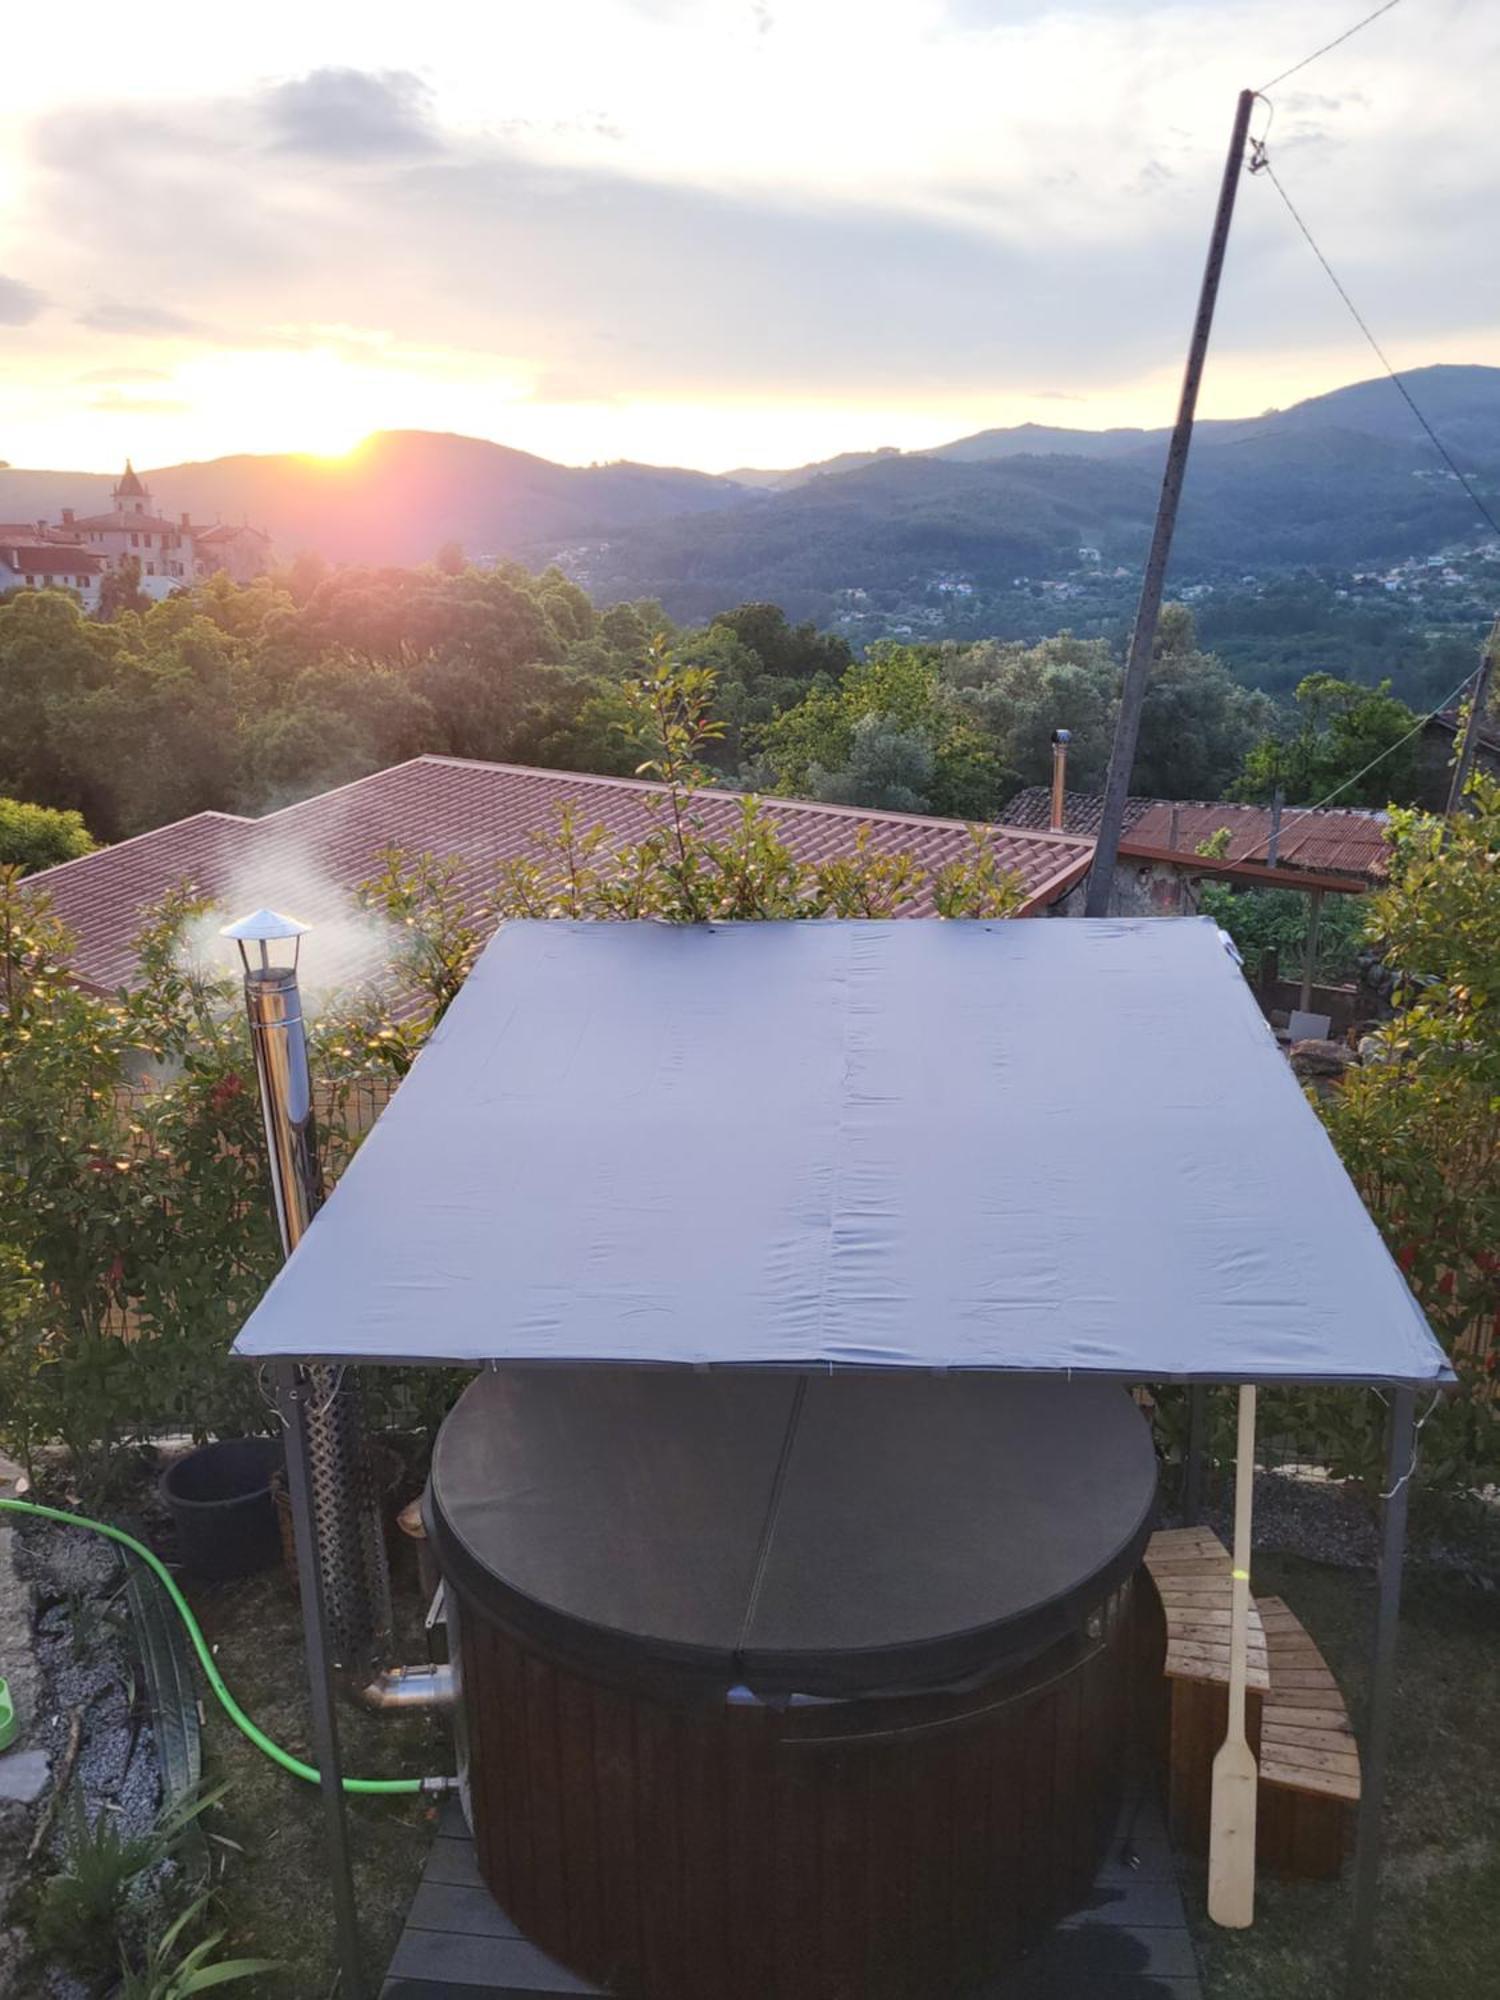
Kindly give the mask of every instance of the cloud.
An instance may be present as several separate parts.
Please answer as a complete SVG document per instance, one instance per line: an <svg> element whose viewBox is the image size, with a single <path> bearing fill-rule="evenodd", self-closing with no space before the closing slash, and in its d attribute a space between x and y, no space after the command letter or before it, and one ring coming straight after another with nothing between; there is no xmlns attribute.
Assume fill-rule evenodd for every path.
<svg viewBox="0 0 1500 2000"><path fill-rule="evenodd" d="M91 369L80 373L74 379L79 386L103 385L107 387L123 384L164 382L170 378L166 371L147 367L110 367Z"/></svg>
<svg viewBox="0 0 1500 2000"><path fill-rule="evenodd" d="M181 415L189 411L192 406L184 400L172 398L133 397L119 392L106 392L89 400L88 409L104 414L157 415Z"/></svg>
<svg viewBox="0 0 1500 2000"><path fill-rule="evenodd" d="M19 280L0 274L0 325L26 326L39 316L47 302L42 293Z"/></svg>
<svg viewBox="0 0 1500 2000"><path fill-rule="evenodd" d="M134 305L114 300L103 300L78 315L79 323L93 331L120 334L164 335L186 337L203 331L198 323L187 316L168 309L147 305Z"/></svg>
<svg viewBox="0 0 1500 2000"><path fill-rule="evenodd" d="M437 151L439 142L430 122L430 92L420 79L409 72L392 71L369 73L350 68L325 68L268 90L262 101L262 113L277 149L343 160L366 160L409 156Z"/></svg>
<svg viewBox="0 0 1500 2000"><path fill-rule="evenodd" d="M461 382L498 359L535 402L859 402L865 407L984 407L1048 381L1051 401L1143 383L1168 412L1202 262L1233 89L1305 39L1292 0L1239 0L1224 12L1121 0L916 0L853 37L854 0L803 0L757 37L752 0L589 0L587 35L540 20L532 70L494 68L506 36L486 25L471 43L433 38L434 89L408 69L335 67L214 99L181 94L55 110L36 127L24 203L26 267L52 298L87 302L87 328L240 349L329 349L358 366L366 329L382 330L368 365ZM1361 306L1405 362L1462 329L1500 322L1500 270L1481 234L1500 188L1500 140L1485 99L1482 23L1437 93L1405 87L1399 41L1361 38L1332 95L1288 90L1271 136L1279 171ZM1243 183L1209 376L1271 356L1277 400L1291 400L1293 357L1340 350L1350 337L1341 308L1264 179ZM761 76L755 90L721 88L726 47ZM69 369L98 359L76 333ZM619 126L580 107L614 105ZM475 426L505 421L476 402Z"/></svg>

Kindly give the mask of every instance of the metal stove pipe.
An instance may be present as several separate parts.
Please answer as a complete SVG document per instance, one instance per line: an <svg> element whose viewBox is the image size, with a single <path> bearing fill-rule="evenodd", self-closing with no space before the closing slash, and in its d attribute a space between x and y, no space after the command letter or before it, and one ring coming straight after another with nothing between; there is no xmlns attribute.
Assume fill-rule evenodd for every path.
<svg viewBox="0 0 1500 2000"><path fill-rule="evenodd" d="M1049 820L1050 831L1059 832L1064 831L1066 812L1066 771L1071 732L1065 729L1055 729L1052 733L1053 770Z"/></svg>
<svg viewBox="0 0 1500 2000"><path fill-rule="evenodd" d="M346 1670L361 1676L388 1650L392 1625L389 1573L358 1382L342 1368L318 1364L306 1368L312 1486L333 1660ZM324 1199L306 1038L297 972L298 942L308 927L264 908L222 932L238 944L245 970L244 991L263 1114L273 1196L284 1253L290 1257ZM271 962L271 943L292 941L291 964Z"/></svg>

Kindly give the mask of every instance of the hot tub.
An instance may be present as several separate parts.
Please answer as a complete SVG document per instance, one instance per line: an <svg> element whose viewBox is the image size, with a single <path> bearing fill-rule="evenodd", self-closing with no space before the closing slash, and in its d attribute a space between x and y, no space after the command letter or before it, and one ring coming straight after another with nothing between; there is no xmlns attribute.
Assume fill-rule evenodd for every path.
<svg viewBox="0 0 1500 2000"><path fill-rule="evenodd" d="M1115 1820L1144 1649L1134 1581L1150 1525L1157 1473L1148 1427L1124 1389L984 1376L713 1374L681 1371L516 1369L479 1377L441 1428L429 1488L427 1522L448 1587L461 1680L466 1793L483 1879L522 1932L579 1973L622 1994L670 2000L931 2000L963 1993L1084 1900Z"/></svg>

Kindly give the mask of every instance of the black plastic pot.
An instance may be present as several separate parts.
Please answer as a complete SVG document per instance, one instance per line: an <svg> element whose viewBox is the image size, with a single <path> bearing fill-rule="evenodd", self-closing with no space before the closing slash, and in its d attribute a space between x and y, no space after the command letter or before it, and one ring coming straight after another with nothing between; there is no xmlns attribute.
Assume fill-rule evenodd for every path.
<svg viewBox="0 0 1500 2000"><path fill-rule="evenodd" d="M177 1531L179 1557L184 1568L199 1577L222 1580L245 1576L274 1564L280 1548L272 1485L284 1455L280 1441L261 1437L214 1441L173 1462L161 1475L158 1489Z"/></svg>

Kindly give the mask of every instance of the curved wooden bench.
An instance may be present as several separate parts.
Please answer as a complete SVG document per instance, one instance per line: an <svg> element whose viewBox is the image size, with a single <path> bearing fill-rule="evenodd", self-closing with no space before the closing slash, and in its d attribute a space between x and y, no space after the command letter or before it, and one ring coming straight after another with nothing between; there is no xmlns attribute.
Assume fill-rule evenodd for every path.
<svg viewBox="0 0 1500 2000"><path fill-rule="evenodd" d="M1342 1866L1361 1783L1358 1746L1338 1684L1310 1635L1281 1599L1269 1596L1259 1601L1269 1654L1270 1690L1262 1703L1256 1856L1262 1865L1282 1873L1314 1878L1336 1876Z"/></svg>
<svg viewBox="0 0 1500 2000"><path fill-rule="evenodd" d="M1226 1732L1228 1713L1229 1633L1232 1584L1230 1554L1210 1528L1159 1530L1148 1544L1145 1562L1160 1601L1166 1628L1165 1681L1166 1685L1165 1752L1169 1828L1175 1841L1194 1853L1207 1851L1210 1812L1212 1762ZM1247 1665L1247 1735L1253 1750L1259 1742L1261 1706L1271 1685L1265 1636L1257 1606L1251 1603Z"/></svg>

